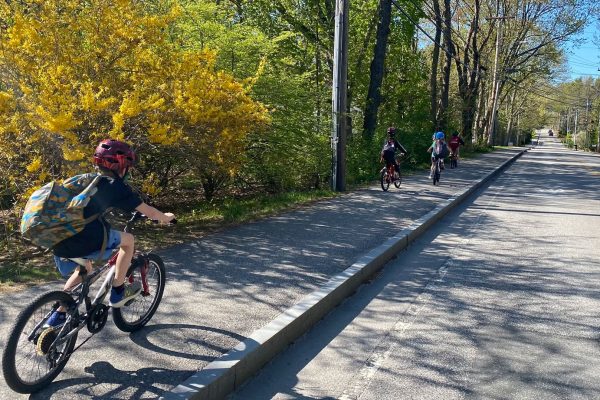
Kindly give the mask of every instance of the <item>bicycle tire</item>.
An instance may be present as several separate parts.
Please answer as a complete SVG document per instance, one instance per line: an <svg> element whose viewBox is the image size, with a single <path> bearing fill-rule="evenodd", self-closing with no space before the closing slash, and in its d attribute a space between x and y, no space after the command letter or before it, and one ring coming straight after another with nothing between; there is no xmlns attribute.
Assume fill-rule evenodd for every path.
<svg viewBox="0 0 600 400"><path fill-rule="evenodd" d="M440 168L439 161L437 161L434 168L434 172L432 175L433 185L435 185L439 183L440 177Z"/></svg>
<svg viewBox="0 0 600 400"><path fill-rule="evenodd" d="M402 180L402 176L400 172L398 172L398 178L394 180L394 185L396 188L400 188L401 186Z"/></svg>
<svg viewBox="0 0 600 400"><path fill-rule="evenodd" d="M14 391L20 393L34 393L49 385L63 369L70 357L77 340L77 332L66 342L62 346L55 359L49 360L50 354L49 347L45 354L40 354L43 350L39 348L44 344L38 342L42 335L53 335L51 331L40 326L31 340L29 339L36 325L40 324L47 315L61 303L68 307L74 304L74 299L68 294L62 291L52 291L40 296L26 307L18 316L8 338L2 358L2 368L4 377L7 384ZM20 372L21 368L27 369L28 364L31 364L30 373L35 374L43 374L35 378L28 379ZM45 340L50 345L54 341L55 337L47 336ZM20 357L18 353L21 349L30 356ZM32 317L38 318L32 321Z"/></svg>
<svg viewBox="0 0 600 400"><path fill-rule="evenodd" d="M149 289L148 293L142 293L134 299L132 303L120 308L113 308L112 314L114 323L121 331L128 332L133 332L138 330L145 326L150 320L156 311L163 296L166 279L166 271L162 260L157 254L148 254L146 257L148 261L147 278ZM141 279L141 268L145 268L145 263L134 264L127 273L126 278L126 282L132 279Z"/></svg>
<svg viewBox="0 0 600 400"><path fill-rule="evenodd" d="M381 172L380 181L382 190L384 191L388 191L390 184L389 179L387 179L387 170L385 170Z"/></svg>

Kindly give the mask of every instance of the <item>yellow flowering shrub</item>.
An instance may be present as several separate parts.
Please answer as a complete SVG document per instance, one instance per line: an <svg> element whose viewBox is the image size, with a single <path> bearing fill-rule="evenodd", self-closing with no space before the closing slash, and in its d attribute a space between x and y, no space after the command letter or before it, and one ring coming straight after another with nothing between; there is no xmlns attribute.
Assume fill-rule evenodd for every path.
<svg viewBox="0 0 600 400"><path fill-rule="evenodd" d="M244 141L248 133L258 131L269 122L268 110L250 97L245 84L215 69L215 54L209 50L188 50L196 47L183 45L169 35L169 27L176 23L182 12L176 1L160 0L151 8L143 2L119 0L31 0L27 2L0 2L0 19L6 25L0 28L0 122L0 166L10 177L13 189L23 194L48 179L64 177L89 170L92 151L99 140L109 137L129 141L142 156L141 168L147 176L162 175L162 165L180 164L200 176L207 174L232 175L244 157ZM156 178L145 183L148 190L155 191ZM162 163L156 158L168 153L169 163Z"/></svg>

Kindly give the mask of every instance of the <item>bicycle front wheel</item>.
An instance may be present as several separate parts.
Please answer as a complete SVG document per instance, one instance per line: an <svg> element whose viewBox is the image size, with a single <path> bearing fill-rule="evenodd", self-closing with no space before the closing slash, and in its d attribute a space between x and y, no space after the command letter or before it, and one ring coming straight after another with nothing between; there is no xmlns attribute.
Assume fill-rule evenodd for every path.
<svg viewBox="0 0 600 400"><path fill-rule="evenodd" d="M53 291L40 296L19 314L8 338L2 358L2 369L7 385L13 390L20 393L33 393L49 385L62 370L66 364L76 343L77 332L65 342L55 346L54 342L61 330L60 328L44 328L43 325L54 310L61 306L69 308L74 304L73 298L67 293L60 291Z"/></svg>
<svg viewBox="0 0 600 400"><path fill-rule="evenodd" d="M396 188L400 188L401 187L402 177L401 173L397 172L394 179L394 184Z"/></svg>
<svg viewBox="0 0 600 400"><path fill-rule="evenodd" d="M142 328L151 319L158 307L162 298L165 285L166 275L164 264L162 260L158 255L153 254L149 254L145 257L147 262L134 263L127 273L126 282L132 283L138 281L142 283L142 293L132 300L132 302L120 308L113 308L113 319L116 326L121 330L125 332L133 332Z"/></svg>

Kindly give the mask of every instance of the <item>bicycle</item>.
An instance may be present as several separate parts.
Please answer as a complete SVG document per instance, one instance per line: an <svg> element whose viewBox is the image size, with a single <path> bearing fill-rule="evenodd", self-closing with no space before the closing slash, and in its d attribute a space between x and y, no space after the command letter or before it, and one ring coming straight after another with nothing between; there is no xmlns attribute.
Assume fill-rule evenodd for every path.
<svg viewBox="0 0 600 400"><path fill-rule="evenodd" d="M451 169L459 167L458 166L458 156L456 152L451 152L450 155L450 167Z"/></svg>
<svg viewBox="0 0 600 400"><path fill-rule="evenodd" d="M31 303L19 314L8 338L2 358L2 369L7 385L17 393L34 393L49 385L61 372L72 354L92 337L103 329L107 321L110 307L103 301L110 292L115 271L115 264L119 249L116 249L106 263L89 274L85 267L86 259L71 259L77 263L82 282L67 291L51 291L40 296ZM127 273L125 282L131 284L136 281L141 281L143 291L135 298L130 300L124 307L112 309L112 316L116 327L125 332L134 332L145 326L156 312L163 295L165 284L165 269L163 261L157 254L136 252ZM65 323L57 328L44 326L51 314L62 305L67 311ZM146 217L136 211L126 223L124 231L128 232L132 229L135 222ZM105 274L106 276L94 299L90 298L90 286ZM92 334L75 348L79 331L85 327Z"/></svg>
<svg viewBox="0 0 600 400"><path fill-rule="evenodd" d="M380 172L380 181L381 187L383 191L388 191L390 185L393 183L396 188L400 188L402 180L402 177L400 171L396 171L394 164L390 163L386 163L388 164L382 168Z"/></svg>
<svg viewBox="0 0 600 400"><path fill-rule="evenodd" d="M439 184L441 173L441 163L443 162L443 158L439 158L435 161L432 176L433 185Z"/></svg>

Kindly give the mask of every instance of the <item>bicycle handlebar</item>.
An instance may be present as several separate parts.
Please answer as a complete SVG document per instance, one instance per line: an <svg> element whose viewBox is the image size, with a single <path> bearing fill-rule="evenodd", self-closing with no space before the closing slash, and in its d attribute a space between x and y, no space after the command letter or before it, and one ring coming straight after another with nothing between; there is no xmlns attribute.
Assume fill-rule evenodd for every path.
<svg viewBox="0 0 600 400"><path fill-rule="evenodd" d="M156 224L160 222L156 220L152 220L140 212L135 210L132 214L131 218L127 220L125 228L125 231L128 231L133 225L136 221L143 219L151 220L151 221ZM170 221L167 225L174 225L178 223L177 219L174 219Z"/></svg>

